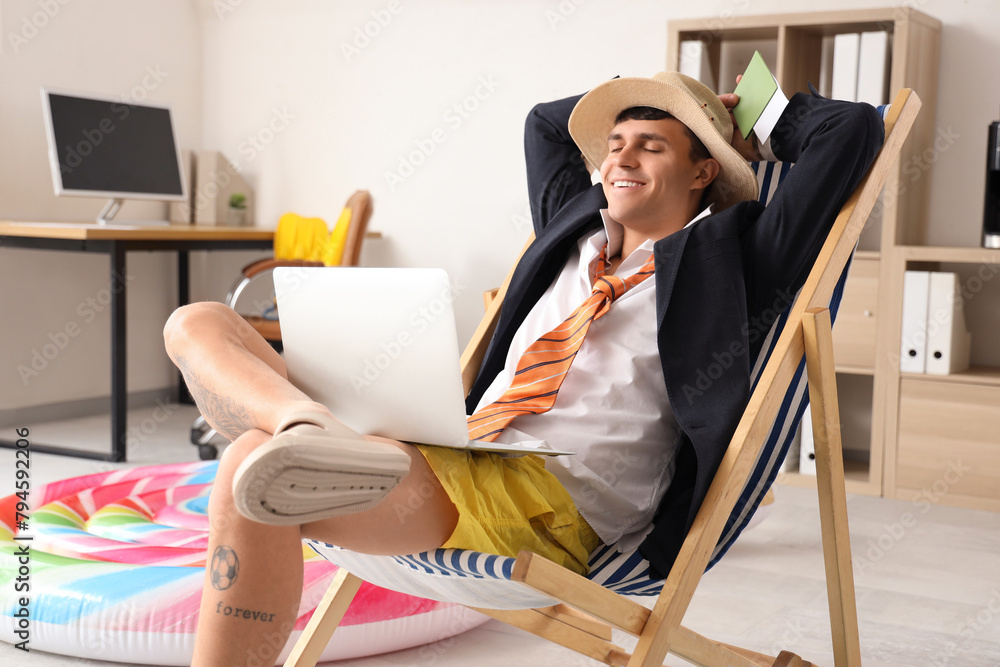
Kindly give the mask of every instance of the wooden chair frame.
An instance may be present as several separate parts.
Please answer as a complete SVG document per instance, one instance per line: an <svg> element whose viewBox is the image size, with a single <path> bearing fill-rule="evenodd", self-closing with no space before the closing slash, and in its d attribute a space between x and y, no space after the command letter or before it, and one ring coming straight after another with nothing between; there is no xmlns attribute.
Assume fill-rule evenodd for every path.
<svg viewBox="0 0 1000 667"><path fill-rule="evenodd" d="M774 657L715 642L681 626L681 621L728 519L750 474L785 393L804 355L806 359L815 439L817 481L834 657L836 667L853 667L861 664L858 626L848 526L831 325L827 304L920 108L920 99L906 88L896 96L886 120L886 142L872 166L840 212L769 359L693 525L652 610L534 554L523 551L516 560L512 579L563 602L550 608L509 611L478 609L482 613L543 637L611 666L650 667L661 665L668 651L697 665L739 667L811 665L788 651ZM360 585L361 579L341 569L285 664L289 667L314 666ZM509 279L508 275L462 357L464 379L468 389L484 356ZM613 627L638 637L638 644L631 654L610 642Z"/></svg>

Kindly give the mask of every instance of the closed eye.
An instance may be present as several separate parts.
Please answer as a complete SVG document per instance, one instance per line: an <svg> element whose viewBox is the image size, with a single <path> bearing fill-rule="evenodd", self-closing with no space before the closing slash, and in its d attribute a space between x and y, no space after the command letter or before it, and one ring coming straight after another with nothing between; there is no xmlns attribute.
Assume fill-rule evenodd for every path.
<svg viewBox="0 0 1000 667"><path fill-rule="evenodd" d="M660 153L664 151L665 147L665 142L658 140L656 141L643 141L638 144L643 151L651 153ZM619 144L609 144L609 153L614 153L621 152L626 146L626 144Z"/></svg>

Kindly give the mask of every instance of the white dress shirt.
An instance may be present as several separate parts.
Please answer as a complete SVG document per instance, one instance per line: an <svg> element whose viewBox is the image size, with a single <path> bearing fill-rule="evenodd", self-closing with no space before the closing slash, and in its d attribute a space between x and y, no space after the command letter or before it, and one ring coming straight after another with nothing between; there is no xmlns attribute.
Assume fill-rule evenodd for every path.
<svg viewBox="0 0 1000 667"><path fill-rule="evenodd" d="M635 550L651 529L653 516L673 476L679 431L666 392L656 338L655 278L651 276L614 301L608 313L593 323L559 391L552 409L539 415L518 415L495 441L506 443L534 443L540 448L553 448L576 452L573 456L546 456L546 467L567 489L581 513L605 544L617 544L620 551ZM496 401L510 385L523 350L564 321L592 292L594 270L601 250L607 242L609 259L621 253L624 230L603 210L604 228L580 240L559 275L525 318L512 340L504 367L483 395L477 409ZM623 279L636 272L648 259L654 243L648 240L621 262L615 274ZM711 213L707 209L688 225Z"/></svg>

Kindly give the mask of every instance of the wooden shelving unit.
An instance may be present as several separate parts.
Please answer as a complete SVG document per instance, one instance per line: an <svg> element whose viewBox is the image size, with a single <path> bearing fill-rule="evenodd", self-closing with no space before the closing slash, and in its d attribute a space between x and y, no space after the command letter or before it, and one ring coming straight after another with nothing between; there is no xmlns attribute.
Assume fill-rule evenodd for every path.
<svg viewBox="0 0 1000 667"><path fill-rule="evenodd" d="M984 364L973 353L970 368L960 373L938 375L900 372L897 365L889 367L887 381L885 439L896 446L885 449L885 495L919 503L929 502L1000 511L1000 366ZM891 259L893 278L891 298L901 302L903 294L902 277L907 269L970 271L973 281L1000 280L1000 249L915 246L901 246L894 249ZM886 336L899 342L901 334L901 317L896 317ZM997 332L972 328L973 339L997 340ZM996 308L995 298L984 307Z"/></svg>
<svg viewBox="0 0 1000 667"><path fill-rule="evenodd" d="M841 391L841 409L859 410L858 420L842 418L848 491L873 495L894 495L899 389L898 352L903 246L919 246L925 239L929 170L907 162L933 148L941 26L940 21L904 6L876 9L726 17L672 21L668 23L667 70L680 70L683 42L700 41L707 56L709 78L731 92L737 71L728 60L735 53L747 59L754 49L760 49L786 95L808 91L808 82L820 87L825 43L835 34L874 31L888 31L891 41L889 99L901 88L912 88L922 100L922 109L882 194L881 229L871 229L874 247L857 251L834 331L838 384L864 391ZM961 261L959 252L923 255L909 247L914 262ZM788 484L815 485L814 478L786 472L778 480ZM967 385L981 385L993 376L987 371L970 373ZM862 404L850 406L852 395L863 395ZM857 459L863 445L867 451L867 460ZM865 432L848 434L847 425Z"/></svg>

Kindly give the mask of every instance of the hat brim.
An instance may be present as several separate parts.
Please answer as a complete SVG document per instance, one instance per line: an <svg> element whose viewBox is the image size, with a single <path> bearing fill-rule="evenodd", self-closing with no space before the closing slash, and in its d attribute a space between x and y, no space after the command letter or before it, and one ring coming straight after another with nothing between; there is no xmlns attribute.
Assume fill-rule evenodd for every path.
<svg viewBox="0 0 1000 667"><path fill-rule="evenodd" d="M703 143L720 165L720 172L711 186L707 201L716 205L716 210L721 210L741 201L756 199L759 194L756 177L746 160L729 144L733 129L728 114L718 118L706 112L683 86L661 80L638 77L625 77L608 81L594 88L579 100L569 119L570 134L589 163L598 169L608 155L608 139L619 113L631 107L647 106L666 111L688 127Z"/></svg>

